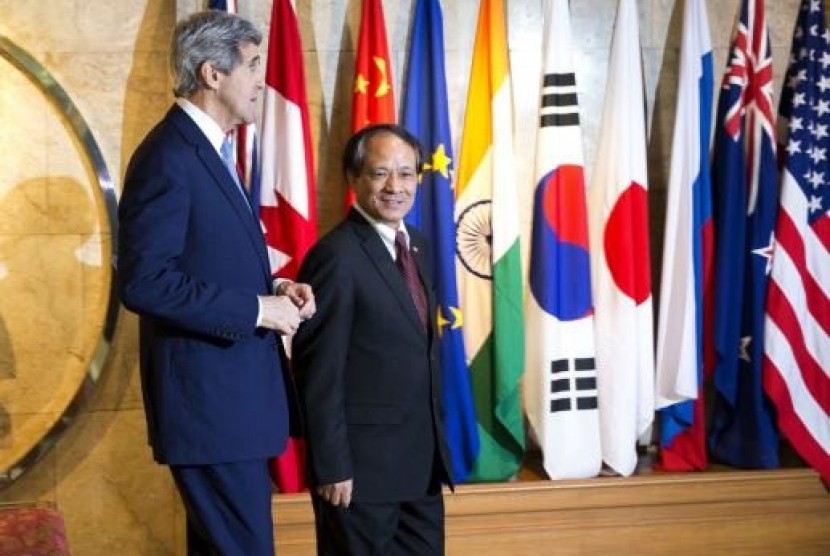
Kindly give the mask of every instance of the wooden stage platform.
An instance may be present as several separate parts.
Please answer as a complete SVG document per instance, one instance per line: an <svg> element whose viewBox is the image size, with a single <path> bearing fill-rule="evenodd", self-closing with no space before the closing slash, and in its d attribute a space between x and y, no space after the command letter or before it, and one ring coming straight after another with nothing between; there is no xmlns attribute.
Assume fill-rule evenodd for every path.
<svg viewBox="0 0 830 556"><path fill-rule="evenodd" d="M704 473L648 473L627 478L602 477L586 480L550 481L524 478L510 483L463 485L446 495L448 556L537 556L614 555L637 556L717 556L830 556L830 493L814 472L807 469L783 469L771 471L708 471ZM313 516L307 494L275 495L274 510L278 556L314 555Z"/></svg>

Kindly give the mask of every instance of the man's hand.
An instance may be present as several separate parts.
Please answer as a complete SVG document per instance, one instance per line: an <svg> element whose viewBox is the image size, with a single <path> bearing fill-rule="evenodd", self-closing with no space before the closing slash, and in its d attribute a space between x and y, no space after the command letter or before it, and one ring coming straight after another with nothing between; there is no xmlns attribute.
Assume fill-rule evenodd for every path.
<svg viewBox="0 0 830 556"><path fill-rule="evenodd" d="M325 501L334 506L341 506L347 509L350 504L352 495L353 482L352 478L341 482L319 485L316 489L317 494Z"/></svg>
<svg viewBox="0 0 830 556"><path fill-rule="evenodd" d="M300 311L288 296L259 296L262 311L260 325L265 328L271 329L285 335L293 335L296 331L301 321Z"/></svg>
<svg viewBox="0 0 830 556"><path fill-rule="evenodd" d="M287 296L299 310L300 318L305 321L315 315L316 310L316 306L313 292L311 286L307 284L294 282L287 280L280 283L276 294Z"/></svg>

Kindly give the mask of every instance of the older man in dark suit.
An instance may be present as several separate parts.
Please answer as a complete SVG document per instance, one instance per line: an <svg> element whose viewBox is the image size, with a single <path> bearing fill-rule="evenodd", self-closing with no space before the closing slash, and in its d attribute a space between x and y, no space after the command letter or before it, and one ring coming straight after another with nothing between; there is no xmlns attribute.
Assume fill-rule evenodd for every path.
<svg viewBox="0 0 830 556"><path fill-rule="evenodd" d="M169 465L186 508L188 555L263 556L273 555L270 483L266 460L281 452L286 442L288 419L281 334L292 334L314 311L313 293L307 285L287 282L274 286L260 223L228 157L226 133L239 123L254 121L257 96L263 86L258 47L262 36L247 20L222 12L197 13L177 24L172 46L176 104L142 142L130 160L119 210L119 284L123 304L140 315L141 379L150 440L155 459Z"/></svg>
<svg viewBox="0 0 830 556"><path fill-rule="evenodd" d="M403 128L392 124L365 127L348 141L343 157L344 175L356 194L356 203L344 221L315 245L302 264L300 279L315 288L318 314L301 326L293 342L295 371L305 418L319 555L438 555L444 552L444 517L441 484L449 481L443 426L436 331L432 323L435 307L423 239L415 230L404 225L403 218L412 207L421 164L421 150L416 139Z"/></svg>

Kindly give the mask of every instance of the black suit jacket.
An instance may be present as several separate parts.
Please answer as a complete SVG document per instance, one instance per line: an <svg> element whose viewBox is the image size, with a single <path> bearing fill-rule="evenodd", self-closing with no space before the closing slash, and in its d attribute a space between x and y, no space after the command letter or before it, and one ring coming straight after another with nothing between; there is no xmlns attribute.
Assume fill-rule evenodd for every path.
<svg viewBox="0 0 830 556"><path fill-rule="evenodd" d="M353 501L380 503L417 499L425 495L434 470L446 483L449 469L444 437L437 341L431 328L425 332L403 278L375 229L353 208L345 221L320 240L306 256L297 279L310 284L316 293L317 315L301 326L293 341L293 363L305 420L312 486L354 478ZM413 254L428 295L429 315L435 315L435 302L425 266L426 254L422 237L409 227Z"/></svg>
<svg viewBox="0 0 830 556"><path fill-rule="evenodd" d="M190 117L175 105L138 147L129 164L120 206L118 287L124 304L141 316L140 345L141 379L151 444L157 461L172 464L209 464L269 457L281 453L287 438L288 420L280 338L272 331L255 328L258 310L257 295L270 294L273 288L265 243L258 219L253 215L215 149Z"/></svg>

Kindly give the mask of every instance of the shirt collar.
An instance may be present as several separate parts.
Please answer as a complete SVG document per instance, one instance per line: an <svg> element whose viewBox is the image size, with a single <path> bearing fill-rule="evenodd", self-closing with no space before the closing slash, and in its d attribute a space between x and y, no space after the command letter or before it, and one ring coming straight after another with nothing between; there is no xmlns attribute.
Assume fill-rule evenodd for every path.
<svg viewBox="0 0 830 556"><path fill-rule="evenodd" d="M219 154L222 144L227 136L215 120L214 120L205 112L193 103L185 98L180 97L176 99L176 104L189 115L194 122L204 134L215 149Z"/></svg>
<svg viewBox="0 0 830 556"><path fill-rule="evenodd" d="M395 238L397 230L386 224L378 221L372 217L356 202L352 205L373 227L380 236L387 248L394 256L395 250ZM409 233L404 222L401 221L399 228L404 234L408 248L410 244L410 238Z"/></svg>

